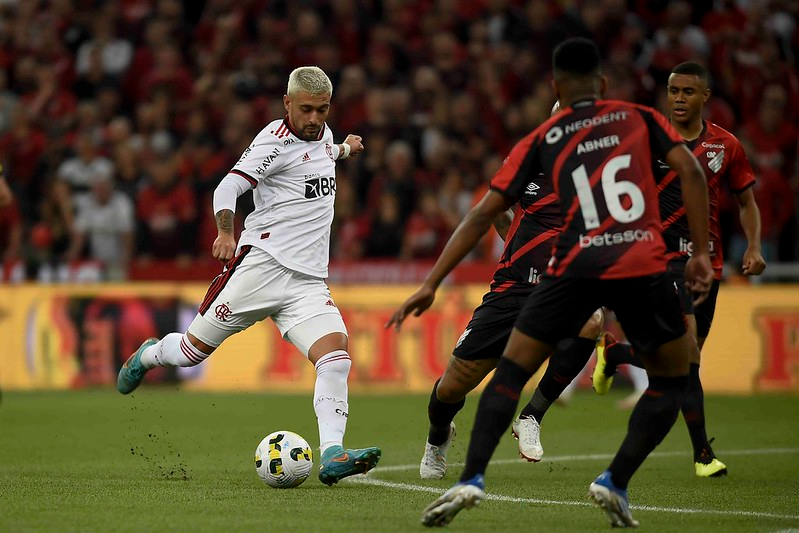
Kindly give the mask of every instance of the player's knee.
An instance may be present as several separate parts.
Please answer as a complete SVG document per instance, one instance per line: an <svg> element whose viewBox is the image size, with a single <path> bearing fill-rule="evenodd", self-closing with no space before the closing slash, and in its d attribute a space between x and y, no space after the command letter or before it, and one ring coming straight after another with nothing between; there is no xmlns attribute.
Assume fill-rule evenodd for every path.
<svg viewBox="0 0 799 533"><path fill-rule="evenodd" d="M351 367L351 359L348 353L344 350L335 350L320 357L315 364L315 369L318 376L325 374L329 377L337 377L345 381L347 380Z"/></svg>
<svg viewBox="0 0 799 533"><path fill-rule="evenodd" d="M186 336L193 347L195 348L207 356L211 355L215 350L219 346L212 346L200 340L191 333L187 332Z"/></svg>

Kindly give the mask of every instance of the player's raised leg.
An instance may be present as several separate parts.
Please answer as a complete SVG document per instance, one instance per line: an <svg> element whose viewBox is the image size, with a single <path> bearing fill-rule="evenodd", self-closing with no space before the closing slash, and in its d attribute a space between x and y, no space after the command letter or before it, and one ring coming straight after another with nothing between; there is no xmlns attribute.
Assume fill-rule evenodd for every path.
<svg viewBox="0 0 799 533"><path fill-rule="evenodd" d="M532 397L512 424L513 436L518 439L519 452L522 457L531 462L537 462L542 459L544 452L540 439L540 426L547 411L568 386L580 373L590 358L604 323L604 314L601 308L596 311L583 327L578 337L558 343L555 352L550 358L547 368Z"/></svg>

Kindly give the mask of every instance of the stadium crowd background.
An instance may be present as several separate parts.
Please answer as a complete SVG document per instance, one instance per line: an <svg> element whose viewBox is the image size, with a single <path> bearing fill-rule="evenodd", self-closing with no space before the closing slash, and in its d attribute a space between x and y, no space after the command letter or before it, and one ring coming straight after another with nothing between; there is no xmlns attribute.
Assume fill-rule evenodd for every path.
<svg viewBox="0 0 799 533"><path fill-rule="evenodd" d="M210 202L215 186L266 122L283 115L282 97L289 72L299 65L319 65L334 82L333 106L328 122L340 142L348 132L363 135L366 153L338 165L336 210L331 255L338 262L367 259L428 260L436 257L454 227L485 190L488 181L514 143L548 117L553 100L548 77L552 47L568 36L587 35L600 44L609 81L608 96L663 108L668 71L682 61L695 60L709 66L714 79L707 117L740 137L758 177L755 193L762 215L764 256L768 262L799 262L796 208L799 197L799 79L797 69L799 3L790 1L526 0L338 0L328 1L214 0L0 0L0 164L17 200L0 211L0 246L6 279L69 280L72 264L106 264L108 279L155 277L170 271L188 279L208 265L216 231ZM745 245L732 196L725 195L722 220L726 254L734 271ZM473 258L491 263L499 255L490 239ZM252 208L247 194L240 199L239 215Z"/></svg>

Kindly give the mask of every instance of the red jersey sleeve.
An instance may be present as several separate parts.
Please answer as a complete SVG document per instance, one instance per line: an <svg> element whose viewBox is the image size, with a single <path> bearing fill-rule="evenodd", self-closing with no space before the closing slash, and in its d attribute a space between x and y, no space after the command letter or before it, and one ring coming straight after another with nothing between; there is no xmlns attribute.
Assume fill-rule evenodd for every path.
<svg viewBox="0 0 799 533"><path fill-rule="evenodd" d="M529 181L540 173L540 164L536 156L538 149L538 140L537 129L517 143L490 182L490 188L512 199L514 203L518 201Z"/></svg>
<svg viewBox="0 0 799 533"><path fill-rule="evenodd" d="M756 178L741 143L735 139L731 144L730 159L728 166L729 170L727 175L729 190L734 193L740 193L755 183Z"/></svg>

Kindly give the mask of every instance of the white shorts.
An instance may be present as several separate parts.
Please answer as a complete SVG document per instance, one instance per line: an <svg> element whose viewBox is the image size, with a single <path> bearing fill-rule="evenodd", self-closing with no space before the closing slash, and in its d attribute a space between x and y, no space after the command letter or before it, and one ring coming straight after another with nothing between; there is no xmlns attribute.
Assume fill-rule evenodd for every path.
<svg viewBox="0 0 799 533"><path fill-rule="evenodd" d="M223 272L212 282L195 318L188 329L189 333L209 346L217 347L229 336L270 316L283 337L291 342L307 356L312 344L327 334L337 332L348 334L341 315L335 305L324 279L306 275L284 267L266 252L256 247L244 246L226 266ZM306 322L313 327L298 327Z"/></svg>

